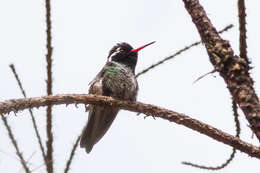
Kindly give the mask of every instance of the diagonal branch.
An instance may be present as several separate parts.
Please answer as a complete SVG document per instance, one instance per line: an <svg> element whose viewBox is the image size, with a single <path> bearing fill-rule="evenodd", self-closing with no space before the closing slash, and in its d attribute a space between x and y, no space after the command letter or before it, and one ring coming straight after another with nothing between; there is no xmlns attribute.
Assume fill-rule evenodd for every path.
<svg viewBox="0 0 260 173"><path fill-rule="evenodd" d="M158 66L171 59L172 59L178 55L179 55L184 52L193 47L198 45L202 43L201 41L198 41L193 43L188 46L187 46L182 49L181 49L172 55L169 56L157 62L158 63L153 64L148 67L144 69L140 72L136 74L136 78L145 73ZM234 26L231 24L229 25L228 25L224 28L217 33L221 33L220 34L232 28Z"/></svg>
<svg viewBox="0 0 260 173"><path fill-rule="evenodd" d="M25 109L50 105L73 104L85 104L104 105L115 106L127 110L135 112L139 112L151 116L158 117L180 124L196 131L237 149L253 157L260 158L260 148L247 143L241 140L237 137L235 137L200 121L191 118L186 115L156 106L150 104L146 104L138 102L133 102L117 100L110 97L82 94L63 94L65 95L60 95L40 97L22 99L8 100L4 102L0 103L0 114L6 114L12 112L17 112Z"/></svg>
<svg viewBox="0 0 260 173"><path fill-rule="evenodd" d="M250 128L256 135L260 142L260 105L259 100L257 96L253 87L253 81L249 74L250 67L246 61L242 58L235 55L228 41L222 39L219 35L207 16L205 11L200 4L198 0L183 0L186 9L191 16L193 21L197 28L202 40L206 47L210 60L214 67L216 71L218 71L225 81L234 101L239 105L246 117L250 124Z"/></svg>
<svg viewBox="0 0 260 173"><path fill-rule="evenodd" d="M64 172L64 173L68 173L69 170L73 159L75 155L75 152L77 148L79 142L81 138L81 136L80 134L77 138L76 142L75 142L71 151L69 159L67 161L66 166Z"/></svg>
<svg viewBox="0 0 260 173"><path fill-rule="evenodd" d="M1 117L4 124L8 132L9 137L16 151L17 156L18 156L23 167L26 173L30 173L31 172L28 167L24 158L20 150L19 149L18 145L15 139L12 131L7 121L6 117L3 117L5 116L1 114Z"/></svg>
<svg viewBox="0 0 260 173"><path fill-rule="evenodd" d="M44 149L41 138L38 128L37 124L32 111L30 108L29 111L33 125L34 130L36 134L37 140L38 138L38 143L40 147L42 155L43 158L47 166L47 163ZM18 85L25 99L26 98L27 98L25 90L24 90L21 82L13 64L10 64L10 67L15 77L17 82L18 82Z"/></svg>
<svg viewBox="0 0 260 173"><path fill-rule="evenodd" d="M46 32L47 36L46 40L47 42L46 46L47 50L46 58L47 66L47 95L52 95L52 53L53 49L52 46L51 27L51 7L50 0L46 0L45 2L46 14L46 28L47 26ZM52 123L52 106L50 105L48 105L46 110L47 116L46 121L47 140L46 144L47 148L46 161L47 165L46 165L48 173L53 173L53 142Z"/></svg>

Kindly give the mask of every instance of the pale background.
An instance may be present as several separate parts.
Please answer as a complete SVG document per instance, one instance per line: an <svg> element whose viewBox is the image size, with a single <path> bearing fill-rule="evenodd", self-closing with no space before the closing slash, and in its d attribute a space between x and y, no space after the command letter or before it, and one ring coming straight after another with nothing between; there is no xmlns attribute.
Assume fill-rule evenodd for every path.
<svg viewBox="0 0 260 173"><path fill-rule="evenodd" d="M104 65L109 49L118 42L125 41L136 47L155 40L157 43L140 52L136 72L137 72L191 43L200 39L197 31L181 0L167 0L163 1L151 0L123 0L97 1L76 0L72 1L64 0L54 0L52 4L52 31L54 51L53 58L54 94L69 93L87 93L89 83ZM121 111L110 129L103 139L96 146L88 156L83 149L78 148L75 159L72 164L71 171L75 173L84 172L108 172L121 173L146 172L153 173L162 172L166 173L179 172L207 172L182 165L180 161L189 161L213 166L217 166L225 161L232 152L232 148L182 126L160 119L147 118L143 120L143 115L137 116L133 112ZM222 78L218 74L209 75L193 85L193 83L198 77L212 70L212 66L205 50L204 46L200 45L138 78L140 88L138 97L139 101L164 107L191 116L231 134L235 134L235 128L231 108L231 97ZM45 7L44 1L28 0L0 0L0 19L1 23L0 32L0 101L22 97L12 73L7 65L14 63L29 97L46 96L45 27ZM72 105L67 108L63 105L53 107L55 148L54 159L56 172L62 172L71 148L87 119L87 115L84 111L84 106L80 105L78 109ZM214 25L219 30L232 23L235 27L222 35L224 39L230 40L233 49L238 55L238 34L237 1L217 0L219 1L200 0ZM36 151L30 160L32 169L42 165L41 155L30 120L27 110L15 116L11 113L8 119L15 133L19 145L26 159ZM255 88L260 96L260 61L257 54L260 37L259 30L259 1L247 1L248 54L253 63L251 73L255 81ZM0 172L23 172L22 168L1 121L0 126ZM240 172L258 170L260 161L238 151L235 160L226 168L218 172ZM248 124L240 110L240 117L242 128L242 139L254 144L258 145L256 138L252 139L252 132L247 128ZM45 136L45 107L34 111L41 133ZM46 172L43 166L34 172Z"/></svg>

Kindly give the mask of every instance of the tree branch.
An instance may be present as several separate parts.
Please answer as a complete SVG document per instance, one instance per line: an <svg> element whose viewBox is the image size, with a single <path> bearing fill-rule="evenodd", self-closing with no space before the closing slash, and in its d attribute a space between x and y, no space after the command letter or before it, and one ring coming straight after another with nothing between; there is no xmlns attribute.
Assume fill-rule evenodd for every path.
<svg viewBox="0 0 260 173"><path fill-rule="evenodd" d="M219 166L207 166L196 164L189 162L182 162L182 164L190 166L197 168L209 170L219 170L224 168L231 163L231 162L234 158L236 153L236 150L233 146L232 152L230 156L224 163ZM240 128L240 123L238 117L239 116L238 112L238 108L235 102L232 99L232 106L234 118L235 123L236 127L236 137L238 137L239 139L241 129Z"/></svg>
<svg viewBox="0 0 260 173"><path fill-rule="evenodd" d="M47 67L47 95L52 95L52 54L53 50L52 46L51 27L51 7L50 0L46 0L45 2L46 14L46 32L47 36L46 41L47 41L46 45L47 51L46 57ZM47 116L46 121L46 126L47 140L46 144L47 148L46 157L46 161L47 165L46 165L48 173L53 173L53 142L52 123L52 106L50 105L48 105L46 110Z"/></svg>
<svg viewBox="0 0 260 173"><path fill-rule="evenodd" d="M161 60L154 64L153 64L146 68L136 74L136 78L151 70L156 67L171 59L172 59L178 55L179 55L184 52L195 46L196 46L202 43L201 41L196 41L198 42L195 42L181 49L172 55L169 56ZM231 25L228 25L217 33L221 33L220 34L222 33L226 31L227 31L233 27L233 24L229 24Z"/></svg>
<svg viewBox="0 0 260 173"><path fill-rule="evenodd" d="M81 136L80 134L77 138L77 139L72 148L69 159L67 161L66 166L64 172L64 173L68 173L69 170L73 159L75 155L75 152L77 148L79 141L80 143Z"/></svg>
<svg viewBox="0 0 260 173"><path fill-rule="evenodd" d="M250 62L247 56L247 46L246 37L247 39L246 34L246 14L245 1L243 0L238 0L238 8L239 24L239 32L240 36L239 37L240 57L243 58L244 58L247 63L251 63Z"/></svg>
<svg viewBox="0 0 260 173"><path fill-rule="evenodd" d="M218 71L225 81L234 101L240 106L250 124L251 129L256 135L260 142L260 107L259 100L254 90L253 85L253 81L248 72L250 68L248 64L243 57L241 58L235 55L228 41L222 39L219 35L207 16L203 8L199 3L198 0L183 0L186 9L191 16L193 21L197 28L202 40L206 47L210 60L214 67L216 71Z"/></svg>
<svg viewBox="0 0 260 173"><path fill-rule="evenodd" d="M31 173L31 171L30 171L28 166L27 165L22 153L21 152L16 141L14 137L14 135L10 127L6 118L7 117L3 117L5 116L1 114L1 117L4 124L8 132L8 135L16 151L16 154L19 158L21 165L22 163L23 168L26 173Z"/></svg>
<svg viewBox="0 0 260 173"><path fill-rule="evenodd" d="M45 163L47 167L47 162L45 153L41 138L38 128L37 124L32 111L30 108L29 111L31 118L34 130L38 141L39 147L40 147L43 159L45 162ZM24 98L27 98L25 90L24 90L21 82L17 73L16 72L15 66L12 64L9 65L14 75L20 89Z"/></svg>
<svg viewBox="0 0 260 173"><path fill-rule="evenodd" d="M8 100L4 102L0 103L0 114L6 114L12 112L17 112L26 109L50 105L73 104L85 104L104 105L115 106L127 110L134 112L139 112L145 114L149 116L159 117L185 126L198 132L208 136L218 141L228 145L237 149L253 157L260 158L260 148L247 143L243 141L238 138L221 131L207 124L201 122L197 120L191 118L186 115L156 106L150 104L146 104L139 102L133 102L117 100L110 97L100 96L88 94L63 94L65 95L60 95L40 97L22 99Z"/></svg>

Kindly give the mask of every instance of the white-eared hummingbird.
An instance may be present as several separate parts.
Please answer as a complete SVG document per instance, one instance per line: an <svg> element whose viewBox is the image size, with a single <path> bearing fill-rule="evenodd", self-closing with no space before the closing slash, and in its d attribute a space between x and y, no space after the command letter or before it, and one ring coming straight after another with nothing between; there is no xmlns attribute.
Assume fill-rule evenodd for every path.
<svg viewBox="0 0 260 173"><path fill-rule="evenodd" d="M114 98L123 100L136 101L137 94L138 90L138 85L137 81L135 77L135 69L137 62L138 56L138 52L142 49L154 43L154 42L147 44L136 49L134 49L127 43L122 42L118 44L111 49L108 56L107 62L105 65L90 84L89 94L93 94L106 96L110 96ZM102 138L109 128L116 116L119 111L118 107L105 106L89 105L89 113L87 125L84 129L81 137L80 146L85 149L88 154L91 151L94 145Z"/></svg>

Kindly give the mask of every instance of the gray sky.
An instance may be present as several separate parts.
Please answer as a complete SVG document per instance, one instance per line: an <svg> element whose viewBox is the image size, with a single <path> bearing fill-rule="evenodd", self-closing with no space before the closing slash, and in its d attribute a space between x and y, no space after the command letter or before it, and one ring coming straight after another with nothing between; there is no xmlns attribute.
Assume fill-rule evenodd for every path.
<svg viewBox="0 0 260 173"><path fill-rule="evenodd" d="M112 46L119 42L127 42L136 47L155 40L155 44L139 53L137 72L199 39L199 35L181 0L150 1L138 0L82 1L54 0L52 4L53 59L54 93L87 93L89 83L104 65L108 52ZM103 139L96 145L88 156L83 149L78 148L75 159L71 168L71 172L134 172L165 173L194 171L199 173L204 171L182 165L180 161L188 161L204 164L211 166L218 165L225 161L233 149L187 128L164 120L148 118L143 119L144 115L136 116L133 112L121 111L110 129ZM193 85L193 83L198 77L212 70L212 66L209 61L204 46L200 45L138 78L140 88L138 97L139 101L160 106L183 113L209 124L231 134L235 134L235 130L231 108L231 97L221 77L217 74L209 75ZM45 48L45 14L44 1L26 0L1 0L0 5L0 19L1 23L0 32L0 71L2 82L0 86L0 100L22 97L15 80L7 65L14 63L29 97L33 97L46 95L45 82L46 77ZM84 111L84 105L77 109L73 106L55 106L53 113L54 117L55 159L55 169L58 173L63 170L71 148L87 119L87 115ZM200 0L214 25L219 30L232 23L235 27L222 35L224 39L229 40L236 54L238 54L238 35L237 2L222 0L214 1ZM8 119L14 131L26 159L36 151L30 161L33 168L42 165L41 155L32 128L28 112L24 111L15 116L11 113ZM260 61L258 57L259 23L259 1L247 1L248 54L253 63L251 73L254 78L256 92L260 94L260 78L255 77L260 73ZM0 170L7 172L23 172L16 156L5 129L1 122L0 127ZM238 152L234 161L225 169L218 172L239 172L256 169L259 161L249 157L245 154ZM248 128L248 124L240 110L240 117L242 128L242 139L257 145L256 139L251 139L252 133ZM34 111L41 132L45 140L45 107ZM45 172L44 165L35 172Z"/></svg>

